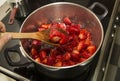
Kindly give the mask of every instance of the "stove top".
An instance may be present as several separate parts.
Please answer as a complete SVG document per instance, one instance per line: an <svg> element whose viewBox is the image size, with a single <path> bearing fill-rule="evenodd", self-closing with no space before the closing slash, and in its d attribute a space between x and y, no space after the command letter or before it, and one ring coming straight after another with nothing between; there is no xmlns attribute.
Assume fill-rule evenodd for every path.
<svg viewBox="0 0 120 81"><path fill-rule="evenodd" d="M91 68L88 69L80 75L70 79L58 79L52 78L42 74L35 69L37 68L35 68L33 63L28 63L28 61L26 58L25 60L23 55L18 53L19 52L15 50L18 49L19 49L19 40L12 40L10 41L9 41L3 49L0 54L0 65L5 68L11 71L20 75L19 77L22 76L30 80L31 81L69 81L67 80L72 81L92 81L92 78L94 74L94 72L96 68L100 55L99 57L100 53L100 50L98 53L98 56L95 57L91 63L89 67ZM81 1L77 0L61 0L64 1L76 3L82 5L86 7L89 7L92 3L97 1L98 2L102 3L104 5L108 8L108 15L102 20L101 20L104 30L106 36L106 32L108 29L108 25L110 21L111 16L113 9L116 0L111 0L109 4L108 1L110 0L103 0L105 1L97 0L85 0ZM12 32L19 32L20 27L22 23L26 17L16 17L15 22L14 20L14 24L10 25L9 26L8 21L10 13L1 21L5 23L7 30L7 31ZM30 13L35 9L41 6L52 2L56 2L60 0L48 0L48 3L46 0L46 2L42 0L39 0L39 5L37 2L37 6L35 5L38 0L36 1L32 4L32 0L31 1L30 3L29 1L29 7L27 7L31 10L29 10L29 14ZM19 63L21 65L17 65L17 64L22 57L23 62ZM18 77L10 76L9 74L9 76L14 78L19 81ZM31 8L30 7L30 5L35 6ZM96 11L99 11L97 8ZM6 61L9 60L10 62Z"/></svg>

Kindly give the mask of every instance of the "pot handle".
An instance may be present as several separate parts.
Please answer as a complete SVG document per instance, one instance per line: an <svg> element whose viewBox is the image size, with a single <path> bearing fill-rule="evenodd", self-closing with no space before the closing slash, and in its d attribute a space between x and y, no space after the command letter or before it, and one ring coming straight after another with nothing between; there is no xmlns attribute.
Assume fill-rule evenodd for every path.
<svg viewBox="0 0 120 81"><path fill-rule="evenodd" d="M5 49L4 54L6 60L10 66L27 66L31 64L33 64L33 62L26 58L25 57L21 52L20 49L20 45L18 44L12 47L8 48ZM54 71L61 70L58 68L54 69L56 68L43 67L49 70ZM14 56L15 56L16 53L17 58L16 56L15 59ZM14 58L12 59L10 58Z"/></svg>
<svg viewBox="0 0 120 81"><path fill-rule="evenodd" d="M15 6L11 12L10 17L8 23L9 24L13 24L14 22L15 17L18 9L18 5L16 8Z"/></svg>
<svg viewBox="0 0 120 81"><path fill-rule="evenodd" d="M108 13L108 9L102 4L98 2L94 2L90 7L87 7L96 14L101 21ZM102 14L95 13L95 8L103 9L101 10L105 12L100 13Z"/></svg>
<svg viewBox="0 0 120 81"><path fill-rule="evenodd" d="M15 46L8 48L6 48L4 52L4 57L5 55L6 60L10 66L24 66L29 65L33 62L31 62L23 56L20 50L20 45L15 45Z"/></svg>

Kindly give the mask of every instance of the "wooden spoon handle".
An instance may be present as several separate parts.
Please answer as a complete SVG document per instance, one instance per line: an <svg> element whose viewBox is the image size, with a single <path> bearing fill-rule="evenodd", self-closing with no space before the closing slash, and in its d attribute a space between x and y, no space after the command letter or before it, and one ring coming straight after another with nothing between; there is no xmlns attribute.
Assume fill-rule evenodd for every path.
<svg viewBox="0 0 120 81"><path fill-rule="evenodd" d="M0 33L1 36L8 34L11 34L12 36L12 38L17 39L18 39L21 38L19 39L26 38L32 38L32 36L36 33L20 33L10 32L6 32L4 33Z"/></svg>

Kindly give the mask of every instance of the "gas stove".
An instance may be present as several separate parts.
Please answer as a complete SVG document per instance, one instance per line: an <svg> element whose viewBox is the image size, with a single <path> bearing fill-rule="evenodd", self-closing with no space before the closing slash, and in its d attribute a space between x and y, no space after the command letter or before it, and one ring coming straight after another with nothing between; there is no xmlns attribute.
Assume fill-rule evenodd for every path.
<svg viewBox="0 0 120 81"><path fill-rule="evenodd" d="M15 79L15 80L22 81L69 81L102 81L104 77L106 66L108 61L109 55L111 44L109 44L113 42L114 37L111 37L111 34L115 33L115 28L114 30L113 24L115 17L116 17L118 4L120 1L118 0L112 0L108 3L109 0L103 0L105 1L97 0L85 0L81 1L77 0L61 0L64 2L71 2L76 3L82 5L86 7L88 7L95 2L99 2L106 6L108 10L108 12L107 16L103 19L101 20L104 30L105 34L105 38L102 46L99 52L98 51L98 55L94 58L89 67L85 72L80 75L70 79L58 79L52 78L48 76L44 75L37 71L35 67L34 68L34 64L30 62L26 59L24 59L24 57L21 52L15 50L19 50L19 40L13 40L9 41L3 49L0 54L0 65L6 70L0 71L7 75ZM32 1L29 0L27 6L27 12L28 12L26 16L22 17L18 15L17 14L13 24L12 25L8 24L8 21L10 13L6 16L4 18L2 21L4 23L5 23L7 31L12 32L19 32L20 27L24 20L27 16L28 15L34 10L46 4L56 2L62 1L60 0L49 0L43 1L45 0L39 0L39 2L38 4L38 0ZM99 12L99 8L98 10L97 8L95 12ZM18 62L21 60L22 58L22 62ZM112 31L113 29L114 31Z"/></svg>

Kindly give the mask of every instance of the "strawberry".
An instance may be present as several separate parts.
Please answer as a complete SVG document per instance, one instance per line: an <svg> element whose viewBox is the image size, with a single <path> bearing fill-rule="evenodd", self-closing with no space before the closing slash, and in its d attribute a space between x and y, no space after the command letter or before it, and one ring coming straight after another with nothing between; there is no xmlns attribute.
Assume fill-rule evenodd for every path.
<svg viewBox="0 0 120 81"><path fill-rule="evenodd" d="M79 51L75 49L73 49L72 53L80 54L79 53Z"/></svg>
<svg viewBox="0 0 120 81"><path fill-rule="evenodd" d="M63 56L61 55L57 55L56 58L56 62L61 61L63 60Z"/></svg>
<svg viewBox="0 0 120 81"><path fill-rule="evenodd" d="M69 61L69 65L73 65L77 63L76 62L69 60L68 63Z"/></svg>
<svg viewBox="0 0 120 81"><path fill-rule="evenodd" d="M43 24L39 27L47 29L51 27L51 24Z"/></svg>
<svg viewBox="0 0 120 81"><path fill-rule="evenodd" d="M50 34L49 36L51 41L55 42L59 42L61 38L61 32L56 29L51 29Z"/></svg>
<svg viewBox="0 0 120 81"><path fill-rule="evenodd" d="M58 28L60 28L66 31L66 27L65 23L58 23Z"/></svg>
<svg viewBox="0 0 120 81"><path fill-rule="evenodd" d="M33 56L38 55L38 53L36 49L34 48L32 48L31 51L31 55Z"/></svg>
<svg viewBox="0 0 120 81"><path fill-rule="evenodd" d="M91 45L87 47L87 51L91 54L93 54L96 50L96 46L92 45Z"/></svg>
<svg viewBox="0 0 120 81"><path fill-rule="evenodd" d="M79 36L80 39L83 40L87 38L87 37L84 33L80 33Z"/></svg>
<svg viewBox="0 0 120 81"><path fill-rule="evenodd" d="M78 35L80 31L80 26L75 24L70 25L69 28L68 26L66 30L71 34L75 34Z"/></svg>
<svg viewBox="0 0 120 81"><path fill-rule="evenodd" d="M43 64L47 64L47 58L45 58L41 61Z"/></svg>
<svg viewBox="0 0 120 81"><path fill-rule="evenodd" d="M71 56L71 54L67 52L63 55L63 59L66 60L70 60Z"/></svg>
<svg viewBox="0 0 120 81"><path fill-rule="evenodd" d="M72 23L70 19L67 17L66 16L63 20L64 23L70 25Z"/></svg>
<svg viewBox="0 0 120 81"><path fill-rule="evenodd" d="M81 51L84 47L84 41L80 41L77 46L76 49L77 51Z"/></svg>
<svg viewBox="0 0 120 81"><path fill-rule="evenodd" d="M44 51L40 51L39 55L41 60L45 59L47 56L46 52Z"/></svg>
<svg viewBox="0 0 120 81"><path fill-rule="evenodd" d="M67 35L63 34L61 34L61 40L58 42L61 44L66 44L68 40L66 39L68 38Z"/></svg>
<svg viewBox="0 0 120 81"><path fill-rule="evenodd" d="M78 60L81 62L82 62L86 60L87 60L87 58L83 58L83 57Z"/></svg>
<svg viewBox="0 0 120 81"><path fill-rule="evenodd" d="M39 57L34 60L39 63L41 62Z"/></svg>
<svg viewBox="0 0 120 81"><path fill-rule="evenodd" d="M38 30L38 31L42 31L46 29L44 28L39 27Z"/></svg>
<svg viewBox="0 0 120 81"><path fill-rule="evenodd" d="M86 51L83 51L81 55L82 55L83 58L88 58L92 55Z"/></svg>
<svg viewBox="0 0 120 81"><path fill-rule="evenodd" d="M63 66L62 65L62 63L63 62L59 61L55 63L54 66L59 67Z"/></svg>
<svg viewBox="0 0 120 81"><path fill-rule="evenodd" d="M75 62L78 62L80 57L80 55L75 53L71 54L71 60Z"/></svg>
<svg viewBox="0 0 120 81"><path fill-rule="evenodd" d="M62 66L69 66L69 61L63 61L62 64Z"/></svg>
<svg viewBox="0 0 120 81"><path fill-rule="evenodd" d="M32 47L36 48L40 48L41 44L41 41L37 40L33 40L32 43Z"/></svg>
<svg viewBox="0 0 120 81"><path fill-rule="evenodd" d="M92 41L88 38L84 40L86 41L83 43L87 46L91 45L92 43Z"/></svg>
<svg viewBox="0 0 120 81"><path fill-rule="evenodd" d="M55 62L55 58L50 56L47 58L47 64L49 65L53 65Z"/></svg>

